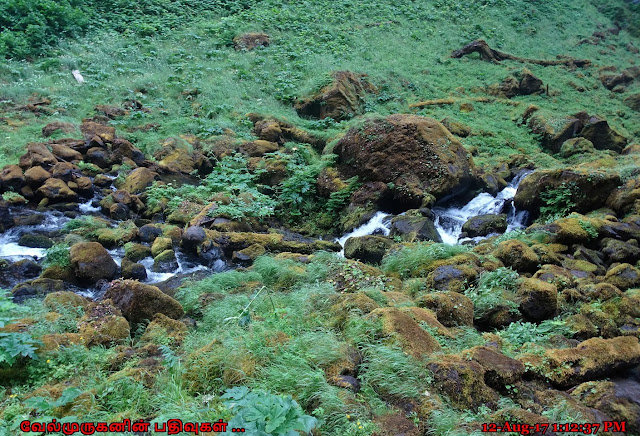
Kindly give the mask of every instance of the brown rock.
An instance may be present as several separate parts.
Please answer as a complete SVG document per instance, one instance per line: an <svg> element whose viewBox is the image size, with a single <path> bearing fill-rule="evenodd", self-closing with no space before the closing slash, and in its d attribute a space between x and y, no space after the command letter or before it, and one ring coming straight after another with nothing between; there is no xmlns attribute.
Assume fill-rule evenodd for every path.
<svg viewBox="0 0 640 436"><path fill-rule="evenodd" d="M353 127L335 146L333 152L338 155L338 168L344 179L358 175L361 181L381 182L394 185L393 195L395 203L403 205L403 209L410 207L420 207L423 198L429 193L438 199L467 189L476 184L475 169L472 159L458 140L441 124L435 120L414 115L392 115L383 119L369 119L360 127Z"/></svg>
<svg viewBox="0 0 640 436"><path fill-rule="evenodd" d="M609 126L608 122L603 118L597 116L593 116L585 123L584 128L580 131L579 136L581 136L592 142L594 147L599 150L612 150L618 153L621 153L627 143L627 138L621 135Z"/></svg>
<svg viewBox="0 0 640 436"><path fill-rule="evenodd" d="M76 168L74 165L68 162L59 162L51 168L52 177L58 179L62 180L66 182L70 182L73 178L73 172Z"/></svg>
<svg viewBox="0 0 640 436"><path fill-rule="evenodd" d="M77 278L83 282L94 283L101 279L112 280L117 272L117 265L108 252L102 245L96 242L82 242L72 246L70 251L71 265Z"/></svg>
<svg viewBox="0 0 640 436"><path fill-rule="evenodd" d="M434 352L440 350L440 346L438 342L415 321L412 317L398 309L391 307L374 309L367 317L374 319L381 319L383 326L383 332L387 335L396 339L401 347L408 353L417 358L432 354Z"/></svg>
<svg viewBox="0 0 640 436"><path fill-rule="evenodd" d="M53 143L51 144L52 152L56 157L65 161L72 161L81 160L84 158L80 152L73 149L65 145Z"/></svg>
<svg viewBox="0 0 640 436"><path fill-rule="evenodd" d="M112 143L115 138L115 128L113 127L91 121L84 121L81 126L80 129L86 139L91 140L95 137L97 137L105 143Z"/></svg>
<svg viewBox="0 0 640 436"><path fill-rule="evenodd" d="M104 297L109 298L114 302L115 306L121 309L124 315L132 324L136 324L145 320L149 320L153 319L156 313L161 313L172 319L180 319L184 314L184 310L178 301L160 291L157 287L143 284L136 281L128 280L116 280L111 283Z"/></svg>
<svg viewBox="0 0 640 436"><path fill-rule="evenodd" d="M37 191L38 194L52 201L76 201L78 197L77 193L70 189L64 181L54 178L48 178L45 182Z"/></svg>
<svg viewBox="0 0 640 436"><path fill-rule="evenodd" d="M154 172L147 168L141 167L143 168L136 168L126 177L123 185L118 188L127 191L132 194L136 194L143 191L152 184L158 175L156 172Z"/></svg>
<svg viewBox="0 0 640 436"><path fill-rule="evenodd" d="M19 190L25 183L25 175L24 175L21 167L17 165L9 165L4 167L0 173L0 181L3 187L12 188L15 190Z"/></svg>
<svg viewBox="0 0 640 436"><path fill-rule="evenodd" d="M35 166L42 166L45 168L49 168L54 165L57 161L56 157L50 152L44 144L40 143L31 143L27 145L27 153L20 158L19 165L21 168L26 169Z"/></svg>
<svg viewBox="0 0 640 436"><path fill-rule="evenodd" d="M250 32L234 37L233 40L234 47L236 51L244 50L249 51L253 50L258 47L265 47L269 46L270 42L270 38L268 34L264 33L254 32Z"/></svg>
<svg viewBox="0 0 640 436"><path fill-rule="evenodd" d="M76 129L75 125L71 123L59 122L52 122L43 127L42 132L42 137L49 137L55 133L56 131L60 131L64 133L73 133Z"/></svg>

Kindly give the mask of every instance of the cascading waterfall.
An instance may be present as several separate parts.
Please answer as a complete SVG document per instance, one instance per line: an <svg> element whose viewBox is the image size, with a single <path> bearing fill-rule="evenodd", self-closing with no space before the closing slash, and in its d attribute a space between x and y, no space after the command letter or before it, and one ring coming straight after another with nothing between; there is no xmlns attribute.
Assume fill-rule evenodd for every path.
<svg viewBox="0 0 640 436"><path fill-rule="evenodd" d="M495 197L488 193L482 193L476 196L464 206L440 207L435 207L431 210L435 216L434 224L444 243L452 245L468 240L480 240L484 237L460 239L463 224L470 218L481 215L507 213L507 231L511 231L525 226L527 215L527 211L516 211L512 201L521 182L531 171L526 170L521 172L501 191ZM390 233L390 227L392 215L382 212L377 212L369 221L336 240L343 247L348 238L369 235L378 232L386 236Z"/></svg>

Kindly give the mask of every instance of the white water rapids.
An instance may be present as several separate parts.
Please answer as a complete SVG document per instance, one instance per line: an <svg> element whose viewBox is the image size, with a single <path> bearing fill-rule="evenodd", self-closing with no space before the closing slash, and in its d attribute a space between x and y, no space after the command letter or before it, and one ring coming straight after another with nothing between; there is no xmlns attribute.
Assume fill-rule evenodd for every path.
<svg viewBox="0 0 640 436"><path fill-rule="evenodd" d="M460 239L464 223L470 218L481 215L507 213L507 232L524 227L527 217L527 211L516 211L512 201L522 180L531 172L525 170L519 174L501 191L495 197L488 193L480 193L464 206L435 207L431 210L435 216L434 224L443 242L452 245L472 239L468 238ZM378 232L386 236L390 233L392 215L382 212L377 212L369 221L336 240L343 247L348 238L368 235ZM480 237L472 240L479 240L484 238Z"/></svg>

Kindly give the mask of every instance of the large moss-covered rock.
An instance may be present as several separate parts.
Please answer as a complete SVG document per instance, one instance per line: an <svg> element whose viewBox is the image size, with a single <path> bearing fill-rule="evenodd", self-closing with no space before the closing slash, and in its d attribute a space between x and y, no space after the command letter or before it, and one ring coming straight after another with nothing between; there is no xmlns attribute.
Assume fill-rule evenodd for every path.
<svg viewBox="0 0 640 436"><path fill-rule="evenodd" d="M634 434L640 434L640 383L632 379L623 379L625 380L605 381L596 381L586 382L579 385L571 391L571 396L586 406L591 408L596 409L605 414L612 420L626 423L626 432Z"/></svg>
<svg viewBox="0 0 640 436"><path fill-rule="evenodd" d="M117 272L117 265L108 252L100 243L94 242L82 242L72 246L70 252L71 265L77 278L81 281L89 283L94 283L101 279L112 280Z"/></svg>
<svg viewBox="0 0 640 436"><path fill-rule="evenodd" d="M363 112L366 93L374 91L375 88L365 80L366 75L358 75L348 71L337 71L332 74L333 81L312 95L296 102L295 108L300 116L322 119L329 117L338 120L348 119Z"/></svg>
<svg viewBox="0 0 640 436"><path fill-rule="evenodd" d="M111 346L115 344L124 342L130 335L130 329L129 324L118 309L114 306L110 300L104 300L91 306L86 310L85 314L78 322L78 332L84 340L85 346Z"/></svg>
<svg viewBox="0 0 640 436"><path fill-rule="evenodd" d="M17 165L9 165L4 167L0 173L0 185L6 188L11 188L15 190L19 190L25 183L25 176L21 167Z"/></svg>
<svg viewBox="0 0 640 436"><path fill-rule="evenodd" d="M511 384L520 379L525 371L524 363L506 356L493 348L485 346L477 346L463 353L481 365L484 370L484 378L486 383L490 386L500 389L504 388L506 384Z"/></svg>
<svg viewBox="0 0 640 436"><path fill-rule="evenodd" d="M593 143L587 139L581 137L569 139L562 143L560 151L560 156L567 158L577 154L593 153L595 150Z"/></svg>
<svg viewBox="0 0 640 436"><path fill-rule="evenodd" d="M521 280L518 290L518 296L520 303L520 310L525 316L534 321L541 321L553 317L558 309L558 294L556 286L550 283L534 278L526 278Z"/></svg>
<svg viewBox="0 0 640 436"><path fill-rule="evenodd" d="M157 237L154 241L151 247L151 253L154 258L164 251L168 250L172 250L173 242L171 238L165 237Z"/></svg>
<svg viewBox="0 0 640 436"><path fill-rule="evenodd" d="M90 302L87 298L81 296L73 292L65 291L60 292L54 292L47 295L42 303L49 309L56 311L62 309L74 309L81 308L85 309L89 306Z"/></svg>
<svg viewBox="0 0 640 436"><path fill-rule="evenodd" d="M61 292L65 290L64 283L62 280L43 278L36 279L24 282L17 285L12 289L13 302L20 303L29 298L42 297L54 292Z"/></svg>
<svg viewBox="0 0 640 436"><path fill-rule="evenodd" d="M183 322L172 319L161 313L158 313L147 327L140 341L156 343L161 346L167 339L172 343L180 343L184 338L187 332L187 328Z"/></svg>
<svg viewBox="0 0 640 436"><path fill-rule="evenodd" d="M477 272L473 267L466 265L443 265L437 267L427 275L426 285L428 288L440 291L464 292L465 288L477 278Z"/></svg>
<svg viewBox="0 0 640 436"><path fill-rule="evenodd" d="M143 191L152 184L158 175L158 174L144 167L134 169L125 179L124 182L119 188L133 194L139 193Z"/></svg>
<svg viewBox="0 0 640 436"><path fill-rule="evenodd" d="M131 280L116 280L111 283L105 294L105 298L111 299L115 306L119 308L130 323L136 324L145 320L149 320L153 319L156 313L161 313L173 319L179 319L184 315L184 311L180 303L171 297L167 295L154 286L147 285Z"/></svg>
<svg viewBox="0 0 640 436"><path fill-rule="evenodd" d="M555 153L559 152L563 143L574 136L576 132L583 127L586 114L578 114L578 116L557 117L557 118L545 117L538 115L531 117L528 124L531 130L535 134L540 135L542 147L547 149Z"/></svg>
<svg viewBox="0 0 640 436"><path fill-rule="evenodd" d="M612 268L608 271L605 277L605 281L613 285L622 290L624 290L640 286L640 270L627 263L623 263Z"/></svg>
<svg viewBox="0 0 640 436"><path fill-rule="evenodd" d="M546 351L543 360L529 355L518 358L526 364L528 360L530 367L534 368L535 372L549 380L554 384L560 387L566 387L579 384L586 381L598 379L617 374L640 363L640 345L637 337L625 336L610 339L592 338L582 342L574 348L551 349Z"/></svg>
<svg viewBox="0 0 640 436"><path fill-rule="evenodd" d="M546 205L542 194L550 195L554 193L561 194L567 194L569 201L574 205L572 210L581 213L585 213L604 206L609 196L620 183L620 178L617 174L600 171L589 171L574 169L559 169L555 170L538 170L525 177L520 184L514 199L514 204L517 209L529 211L534 217L538 215L540 208Z"/></svg>
<svg viewBox="0 0 640 436"><path fill-rule="evenodd" d="M422 200L429 193L438 199L467 189L476 183L474 165L472 159L459 141L440 123L434 119L411 115L397 115L367 120L361 126L352 128L334 147L333 152L338 155L338 169L344 177L359 176L362 181L393 183L393 192L396 202L411 207L420 207Z"/></svg>
<svg viewBox="0 0 640 436"><path fill-rule="evenodd" d="M152 268L154 272L169 273L177 270L179 266L175 253L172 249L168 249L163 251L154 258L154 262Z"/></svg>
<svg viewBox="0 0 640 436"><path fill-rule="evenodd" d="M382 321L383 333L397 342L402 348L406 352L417 358L427 356L440 349L439 343L410 316L397 308L390 307L374 309L367 317L371 319L379 319Z"/></svg>
<svg viewBox="0 0 640 436"><path fill-rule="evenodd" d="M147 279L147 272L145 266L139 263L133 262L126 257L122 259L121 268L121 274L123 278L128 279L142 280L143 281Z"/></svg>
<svg viewBox="0 0 640 436"><path fill-rule="evenodd" d="M393 241L385 237L370 235L350 238L345 242L344 253L346 258L359 260L365 262L376 264L380 262L388 250L394 243Z"/></svg>
<svg viewBox="0 0 640 436"><path fill-rule="evenodd" d="M433 221L426 217L416 216L398 216L392 219L390 237L400 236L404 240L409 242L418 241L429 241L442 242L442 240L434 225Z"/></svg>
<svg viewBox="0 0 640 436"><path fill-rule="evenodd" d="M58 161L54 155L48 149L45 144L39 143L29 143L27 146L27 153L19 158L19 166L23 169L27 169L34 166L42 166L45 168L49 168L57 163Z"/></svg>
<svg viewBox="0 0 640 436"><path fill-rule="evenodd" d="M339 251L341 247L338 243L330 241L320 240L292 235L287 235L280 233L262 233L240 232L222 232L214 230L205 230L208 242L220 247L231 256L234 251L241 250L255 244L263 246L267 251L274 252L291 252L305 254L310 254L316 251L322 250L331 251Z"/></svg>
<svg viewBox="0 0 640 436"><path fill-rule="evenodd" d="M423 295L416 300L418 306L432 310L442 324L448 327L463 326L473 326L473 302L467 296L454 292L446 291L444 292L435 292Z"/></svg>
<svg viewBox="0 0 640 436"><path fill-rule="evenodd" d="M512 239L500 243L493 254L504 263L505 266L510 267L519 272L533 272L537 270L538 265L540 262L536 253L526 244L520 240Z"/></svg>
<svg viewBox="0 0 640 436"><path fill-rule="evenodd" d="M467 233L468 237L486 236L493 233L504 233L507 228L507 218L506 214L488 214L484 215L479 215L471 218L465 222L462 228L463 232Z"/></svg>
<svg viewBox="0 0 640 436"><path fill-rule="evenodd" d="M31 187L35 189L43 184L47 179L51 178L51 173L43 168L39 166L35 166L26 170L24 174L25 179L27 184ZM3 185L8 186L12 186L8 185L3 179Z"/></svg>
<svg viewBox="0 0 640 436"><path fill-rule="evenodd" d="M434 378L434 382L440 392L446 394L456 407L463 409L476 409L482 405L493 406L497 401L499 397L495 391L485 384L483 367L475 361L466 359L456 355L446 355L439 358L429 363L427 367L433 374Z"/></svg>
<svg viewBox="0 0 640 436"><path fill-rule="evenodd" d="M45 181L45 183L37 189L37 193L42 196L53 202L73 201L77 201L78 197L77 193L71 189L69 187L64 181L56 178L50 178Z"/></svg>

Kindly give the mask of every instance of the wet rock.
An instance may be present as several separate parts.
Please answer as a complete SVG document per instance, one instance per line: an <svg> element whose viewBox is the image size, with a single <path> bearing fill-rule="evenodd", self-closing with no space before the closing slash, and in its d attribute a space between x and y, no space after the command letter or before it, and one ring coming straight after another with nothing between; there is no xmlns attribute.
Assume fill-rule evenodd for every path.
<svg viewBox="0 0 640 436"><path fill-rule="evenodd" d="M29 143L27 146L27 153L20 158L19 162L19 166L25 170L34 166L42 166L45 168L49 168L57 163L57 159L47 148L43 143Z"/></svg>
<svg viewBox="0 0 640 436"><path fill-rule="evenodd" d="M124 279L131 279L143 281L147 279L147 272L145 266L141 264L131 261L126 257L122 259L121 268L121 274Z"/></svg>
<svg viewBox="0 0 640 436"><path fill-rule="evenodd" d="M337 71L332 74L333 81L313 95L297 101L295 105L296 110L300 116L321 119L329 117L335 120L342 120L349 119L356 115L363 113L366 93L375 91L374 87L366 81L366 75L358 75L349 71Z"/></svg>
<svg viewBox="0 0 640 436"><path fill-rule="evenodd" d="M270 43L270 38L268 34L259 32L252 32L248 33L242 34L233 38L233 42L235 50L238 51L242 50L251 51L259 47L268 47Z"/></svg>
<svg viewBox="0 0 640 436"><path fill-rule="evenodd" d="M394 243L393 241L388 238L380 236L369 235L365 236L357 237L352 237L347 240L344 245L344 254L347 259L355 259L364 262L376 264L380 263L387 251Z"/></svg>
<svg viewBox="0 0 640 436"><path fill-rule="evenodd" d="M39 166L35 166L26 170L24 174L25 179L28 185L34 188L41 186L47 179L51 178L51 173Z"/></svg>
<svg viewBox="0 0 640 436"><path fill-rule="evenodd" d="M41 187L37 189L37 193L53 202L77 201L78 197L77 193L70 189L68 185L62 180L54 178L48 178Z"/></svg>
<svg viewBox="0 0 640 436"><path fill-rule="evenodd" d="M70 252L71 265L77 278L82 281L93 284L101 279L112 280L117 271L117 265L108 252L100 243L94 242L82 242L76 244L71 247Z"/></svg>
<svg viewBox="0 0 640 436"><path fill-rule="evenodd" d="M440 350L440 346L438 342L415 321L407 314L396 308L388 307L374 310L366 317L372 319L380 319L382 322L384 334L396 340L405 352L417 358L430 355L436 351Z"/></svg>
<svg viewBox="0 0 640 436"><path fill-rule="evenodd" d="M128 322L122 315L120 310L114 306L110 300L106 299L90 306L86 309L85 314L77 323L79 333L84 339L85 346L89 347L96 346L102 346L109 347L119 343L123 343L130 338L130 327Z"/></svg>
<svg viewBox="0 0 640 436"><path fill-rule="evenodd" d="M179 266L175 253L172 249L168 249L163 251L154 257L154 261L152 269L155 272L166 273L173 272L177 270Z"/></svg>
<svg viewBox="0 0 640 436"><path fill-rule="evenodd" d="M569 193L569 199L574 205L573 210L580 213L585 213L599 208L605 205L609 196L621 183L619 175L600 171L586 171L574 169L558 169L556 170L538 170L525 177L520 184L514 199L514 204L517 209L529 211L535 218L539 213L540 207L546 205L541 196L544 192L560 191Z"/></svg>
<svg viewBox="0 0 640 436"><path fill-rule="evenodd" d="M10 188L17 191L25 184L25 175L24 175L21 167L17 165L9 165L4 167L0 173L0 182L2 187L6 188Z"/></svg>
<svg viewBox="0 0 640 436"><path fill-rule="evenodd" d="M56 280L43 278L33 280L24 282L15 286L12 290L13 301L17 303L21 303L30 298L43 297L50 293L64 291L64 284L62 280Z"/></svg>
<svg viewBox="0 0 640 436"><path fill-rule="evenodd" d="M20 238L18 244L25 247L36 248L49 248L54 245L54 241L45 235L33 233L24 233Z"/></svg>
<svg viewBox="0 0 640 436"><path fill-rule="evenodd" d="M507 218L506 214L488 214L484 215L479 215L471 218L465 222L462 228L463 232L467 233L468 237L486 236L493 233L504 233L507 228Z"/></svg>
<svg viewBox="0 0 640 436"><path fill-rule="evenodd" d="M68 162L79 161L83 160L83 157L81 153L65 145L53 143L51 145L52 153L58 158Z"/></svg>
<svg viewBox="0 0 640 436"><path fill-rule="evenodd" d="M139 228L139 239L143 242L151 243L155 241L156 238L162 235L162 229L152 224L147 224Z"/></svg>
<svg viewBox="0 0 640 436"><path fill-rule="evenodd" d="M99 174L94 178L93 183L97 186L103 188L107 187L111 185L113 181L110 177L103 174Z"/></svg>
<svg viewBox="0 0 640 436"><path fill-rule="evenodd" d="M343 180L358 175L363 182L381 182L387 185L391 184L395 206L404 210L421 206L423 198L429 194L437 199L458 193L477 184L473 161L459 141L441 124L435 120L414 115L397 115L367 120L361 126L350 129L334 148L333 152L338 155L338 168Z"/></svg>
<svg viewBox="0 0 640 436"><path fill-rule="evenodd" d="M457 408L464 409L476 409L482 405L490 406L495 404L499 397L495 391L485 384L484 377L484 370L480 364L472 360L468 360L456 355L447 355L429 363L427 367L433 374L434 378L434 382L440 392L445 393Z"/></svg>
<svg viewBox="0 0 640 436"><path fill-rule="evenodd" d="M442 242L442 240L434 225L433 221L425 217L412 216L403 216L397 216L391 220L391 230L390 237L399 236L405 241L413 242L414 241L429 241Z"/></svg>
<svg viewBox="0 0 640 436"><path fill-rule="evenodd" d="M130 323L134 324L153 319L156 313L161 313L172 319L179 319L184 315L184 311L179 302L160 291L157 287L143 284L132 280L116 280L111 283L105 294L105 298L111 299L115 306L119 308Z"/></svg>
<svg viewBox="0 0 640 436"><path fill-rule="evenodd" d="M512 384L521 378L525 371L524 363L506 356L493 348L484 346L477 346L465 352L463 352L480 365L484 371L484 379L487 385L499 389L504 389L505 385Z"/></svg>
<svg viewBox="0 0 640 436"><path fill-rule="evenodd" d="M124 183L119 188L132 194L136 194L142 192L154 182L159 175L147 168L135 168L125 179Z"/></svg>
<svg viewBox="0 0 640 436"><path fill-rule="evenodd" d="M580 137L569 139L563 142L560 149L560 155L565 158L567 158L577 154L585 154L594 153L595 149L593 143L587 139Z"/></svg>
<svg viewBox="0 0 640 436"><path fill-rule="evenodd" d="M418 306L432 310L436 315L439 321L446 327L467 326L472 326L474 317L473 306L473 302L466 296L456 292L445 291L443 292L433 292L420 297L415 301Z"/></svg>
<svg viewBox="0 0 640 436"><path fill-rule="evenodd" d="M523 278L518 289L518 298L520 302L520 311L529 319L533 321L540 321L554 317L558 308L558 294L556 286L550 283L534 278Z"/></svg>
<svg viewBox="0 0 640 436"><path fill-rule="evenodd" d="M539 259L536 253L528 246L524 242L514 239L501 242L493 253L498 259L502 261L505 266L510 267L519 272L534 272L538 269Z"/></svg>
<svg viewBox="0 0 640 436"><path fill-rule="evenodd" d="M67 134L75 132L76 128L72 123L58 122L53 122L48 124L42 128L42 137L48 137L52 136L55 132L59 131Z"/></svg>
<svg viewBox="0 0 640 436"><path fill-rule="evenodd" d="M125 204L119 203L115 203L117 204L112 204L109 208L109 215L112 220L120 221L129 219L130 215L130 209Z"/></svg>
<svg viewBox="0 0 640 436"><path fill-rule="evenodd" d="M624 291L628 289L640 286L640 270L627 263L623 263L610 269L607 273L604 280L609 283Z"/></svg>
<svg viewBox="0 0 640 436"><path fill-rule="evenodd" d="M14 226L15 222L10 209L9 203L4 200L0 199L0 231L4 232L6 230Z"/></svg>
<svg viewBox="0 0 640 436"><path fill-rule="evenodd" d="M237 263L245 265L250 265L256 259L260 256L266 253L266 249L262 245L258 244L254 244L242 250L233 252L232 256L232 260Z"/></svg>
<svg viewBox="0 0 640 436"><path fill-rule="evenodd" d="M147 257L151 256L151 251L150 247L141 244L133 243L129 243L125 245L125 257L132 261L132 262L136 262L141 260Z"/></svg>
<svg viewBox="0 0 640 436"><path fill-rule="evenodd" d="M116 162L121 163L124 159L129 159L139 166L143 165L145 161L144 153L128 141L121 138L117 138L113 141L111 159Z"/></svg>
<svg viewBox="0 0 640 436"><path fill-rule="evenodd" d="M601 252L607 256L609 262L612 263L621 262L634 263L640 260L640 249L637 245L637 241L633 240L635 244L630 243L610 238L605 238L600 241L601 247Z"/></svg>
<svg viewBox="0 0 640 436"><path fill-rule="evenodd" d="M182 235L182 245L186 250L191 251L197 251L197 249L206 239L206 234L203 228L199 226L190 226Z"/></svg>
<svg viewBox="0 0 640 436"><path fill-rule="evenodd" d="M569 387L586 381L599 379L618 374L625 369L630 368L640 363L640 345L636 337L623 336L610 339L592 338L582 342L574 348L552 349L545 351L545 358L541 360L536 370L541 375L547 378L555 385L561 387ZM526 358L518 358L522 361L524 359L526 365Z"/></svg>
<svg viewBox="0 0 640 436"><path fill-rule="evenodd" d="M166 250L173 250L173 242L171 238L163 237L157 237L154 241L151 247L151 253L154 258Z"/></svg>
<svg viewBox="0 0 640 436"><path fill-rule="evenodd" d="M627 139L611 128L606 120L597 116L593 116L585 123L584 128L580 131L579 136L583 137L592 142L595 148L599 150L612 150L620 154L627 144Z"/></svg>

